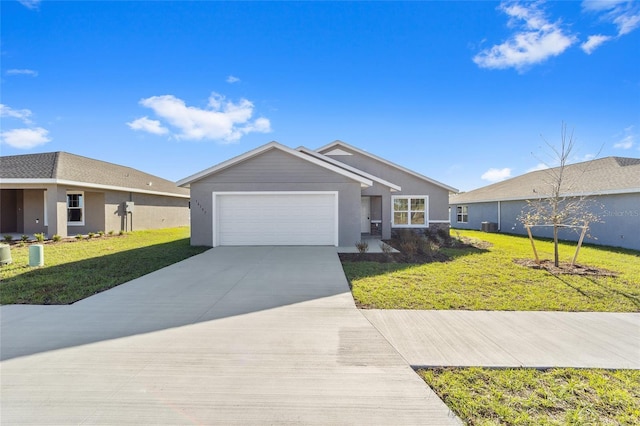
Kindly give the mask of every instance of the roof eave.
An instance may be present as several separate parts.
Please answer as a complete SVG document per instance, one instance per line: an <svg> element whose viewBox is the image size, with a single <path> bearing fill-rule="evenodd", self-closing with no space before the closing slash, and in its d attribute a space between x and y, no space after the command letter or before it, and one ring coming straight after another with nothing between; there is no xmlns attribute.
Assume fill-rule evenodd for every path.
<svg viewBox="0 0 640 426"><path fill-rule="evenodd" d="M159 191L155 191L135 188L117 186L91 183L67 180L51 178L38 178L34 179L30 178L11 178L7 179L0 179L0 186L9 185L64 185L78 187L125 192L131 192L151 195L166 196L177 198L182 198L189 199L191 195Z"/></svg>

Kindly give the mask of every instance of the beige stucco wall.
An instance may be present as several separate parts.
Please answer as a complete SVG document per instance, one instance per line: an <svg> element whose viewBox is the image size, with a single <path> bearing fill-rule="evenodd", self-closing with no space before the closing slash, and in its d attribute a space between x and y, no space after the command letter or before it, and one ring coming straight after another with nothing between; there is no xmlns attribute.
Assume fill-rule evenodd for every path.
<svg viewBox="0 0 640 426"><path fill-rule="evenodd" d="M190 222L189 213L189 200L185 198L169 197L146 194L111 191L105 193L104 214L104 228L105 232L123 230L127 231L166 228L184 226L188 226ZM127 201L133 201L133 212L125 214L123 204Z"/></svg>
<svg viewBox="0 0 640 426"><path fill-rule="evenodd" d="M44 226L45 220L44 213L44 206L45 194L43 189L25 189L23 192L23 209L24 228L23 233L30 236L36 233L46 233L48 229Z"/></svg>

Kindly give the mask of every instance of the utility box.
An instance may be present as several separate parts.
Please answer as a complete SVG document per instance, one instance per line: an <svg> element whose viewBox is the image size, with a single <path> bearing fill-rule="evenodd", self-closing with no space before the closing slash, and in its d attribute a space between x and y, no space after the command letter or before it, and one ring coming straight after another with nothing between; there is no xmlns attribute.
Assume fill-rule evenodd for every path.
<svg viewBox="0 0 640 426"><path fill-rule="evenodd" d="M125 213L133 213L134 209L134 202L132 201L126 201L128 202L124 202L124 209Z"/></svg>
<svg viewBox="0 0 640 426"><path fill-rule="evenodd" d="M497 232L498 230L498 228L497 223L491 222L482 222L481 225L481 230L484 232Z"/></svg>
<svg viewBox="0 0 640 426"><path fill-rule="evenodd" d="M7 244L0 244L0 265L3 265L12 263L12 259L10 250L10 246Z"/></svg>
<svg viewBox="0 0 640 426"><path fill-rule="evenodd" d="M43 245L39 244L36 244L29 246L29 267L35 267L44 266L44 256Z"/></svg>

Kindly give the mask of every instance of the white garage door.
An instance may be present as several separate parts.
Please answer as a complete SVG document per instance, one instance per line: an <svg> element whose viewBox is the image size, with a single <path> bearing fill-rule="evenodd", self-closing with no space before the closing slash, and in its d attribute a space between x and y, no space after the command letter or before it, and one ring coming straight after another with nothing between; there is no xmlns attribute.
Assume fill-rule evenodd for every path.
<svg viewBox="0 0 640 426"><path fill-rule="evenodd" d="M337 206L337 192L278 192L260 193L252 192L250 193L213 193L215 218L214 223L214 240L217 245L338 245Z"/></svg>

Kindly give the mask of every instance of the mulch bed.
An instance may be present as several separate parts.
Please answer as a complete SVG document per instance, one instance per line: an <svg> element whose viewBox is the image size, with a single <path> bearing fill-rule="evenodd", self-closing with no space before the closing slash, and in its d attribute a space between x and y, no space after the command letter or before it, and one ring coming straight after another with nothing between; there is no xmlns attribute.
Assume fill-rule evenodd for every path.
<svg viewBox="0 0 640 426"><path fill-rule="evenodd" d="M388 254L382 253L339 253L340 260L344 262L367 262L390 263L405 263L418 264L434 262L445 262L449 260L449 257L441 253L435 253L431 256L427 256L423 254L417 254L410 258L408 258L401 253L392 253Z"/></svg>
<svg viewBox="0 0 640 426"><path fill-rule="evenodd" d="M541 260L540 264L536 263L534 259L514 259L514 263L526 267L534 269L543 269L554 275L558 275L562 274L601 277L608 277L606 276L614 277L618 275L617 273L609 270L598 268L585 266L577 264L573 265L569 263L560 263L558 267L555 266L553 261L549 260Z"/></svg>

